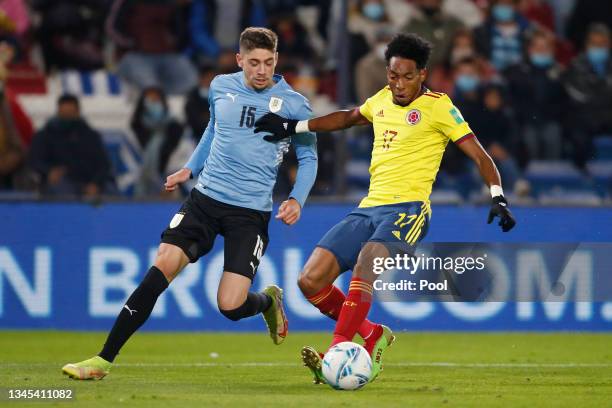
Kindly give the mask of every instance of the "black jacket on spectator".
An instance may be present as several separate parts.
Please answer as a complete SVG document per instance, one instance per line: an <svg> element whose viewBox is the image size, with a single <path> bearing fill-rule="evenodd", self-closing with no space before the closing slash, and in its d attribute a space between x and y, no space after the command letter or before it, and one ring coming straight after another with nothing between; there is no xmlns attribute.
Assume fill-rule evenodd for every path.
<svg viewBox="0 0 612 408"><path fill-rule="evenodd" d="M183 134L184 128L179 122L170 117L165 126L165 137L160 151L158 172L163 175L171 155L177 147ZM149 129L145 124L143 120L144 112L144 99L145 93L143 92L138 101L130 123L131 128L136 136L143 151L149 142L153 134L153 130ZM169 110L165 96L162 96L162 103L166 112Z"/></svg>
<svg viewBox="0 0 612 408"><path fill-rule="evenodd" d="M508 110L503 108L496 111L492 111L486 108L483 102L482 89L476 99L468 99L457 96L454 99L455 104L460 111L481 144L486 148L494 142L498 143L508 149L512 149L514 145L514 132L513 117Z"/></svg>
<svg viewBox="0 0 612 408"><path fill-rule="evenodd" d="M612 132L612 59L608 60L605 76L598 75L594 70L585 55L579 55L572 63L565 73L563 80L569 99L571 108L569 117L574 118L573 125L582 127L589 134Z"/></svg>
<svg viewBox="0 0 612 408"><path fill-rule="evenodd" d="M96 183L102 190L112 178L110 162L102 142L101 135L81 119L67 121L57 118L53 118L39 131L34 136L30 152L30 166L45 180L50 168L61 166L66 168L66 180L78 188L90 183Z"/></svg>
<svg viewBox="0 0 612 408"><path fill-rule="evenodd" d="M517 120L521 125L545 123L552 121L561 121L566 97L561 80L561 71L559 65L554 65L548 68L538 68L527 61L509 68L504 72L504 76L508 82L508 91L510 99L510 105L514 107Z"/></svg>
<svg viewBox="0 0 612 408"><path fill-rule="evenodd" d="M209 105L208 98L203 98L200 94L198 88L194 88L188 95L185 107L185 112L187 124L191 128L193 137L197 144L200 139L210 119Z"/></svg>
<svg viewBox="0 0 612 408"><path fill-rule="evenodd" d="M69 68L84 70L100 69L104 65L103 46L103 28L109 5L108 0L30 0L30 8L40 14L40 23L35 31L35 36L40 43L47 71L55 67L62 69Z"/></svg>

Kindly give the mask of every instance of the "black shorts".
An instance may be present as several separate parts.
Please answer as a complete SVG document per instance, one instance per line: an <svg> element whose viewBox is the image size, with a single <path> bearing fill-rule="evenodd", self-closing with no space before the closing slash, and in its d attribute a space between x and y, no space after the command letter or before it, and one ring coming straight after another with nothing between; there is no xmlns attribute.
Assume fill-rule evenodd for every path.
<svg viewBox="0 0 612 408"><path fill-rule="evenodd" d="M269 241L268 228L271 213L232 205L220 202L205 195L194 188L178 212L172 219L169 226L161 235L161 242L177 246L182 249L192 263L209 252L212 248L217 234L221 234L224 238L224 271L228 271L245 276L253 280L261 257L265 252Z"/></svg>

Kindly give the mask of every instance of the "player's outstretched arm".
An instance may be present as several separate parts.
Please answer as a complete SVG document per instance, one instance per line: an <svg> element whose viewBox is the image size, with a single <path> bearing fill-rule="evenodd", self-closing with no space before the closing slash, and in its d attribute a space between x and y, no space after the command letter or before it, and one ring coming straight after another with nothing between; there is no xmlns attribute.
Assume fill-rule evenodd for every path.
<svg viewBox="0 0 612 408"><path fill-rule="evenodd" d="M297 120L284 118L273 113L267 113L255 122L255 133L262 132L272 133L269 135L265 135L264 140L271 142L276 142L289 137L297 133L310 132L328 132L345 129L357 125L365 125L370 123L360 112L358 107L351 110L341 110L320 117L307 120Z"/></svg>
<svg viewBox="0 0 612 408"><path fill-rule="evenodd" d="M503 191L501 185L501 178L497 168L494 162L475 137L473 137L463 142L458 144L459 148L476 163L483 179L491 189L492 203L488 218L487 223L491 223L496 216L500 218L499 224L504 232L508 232L515 226L516 222L509 209L507 201L503 195Z"/></svg>

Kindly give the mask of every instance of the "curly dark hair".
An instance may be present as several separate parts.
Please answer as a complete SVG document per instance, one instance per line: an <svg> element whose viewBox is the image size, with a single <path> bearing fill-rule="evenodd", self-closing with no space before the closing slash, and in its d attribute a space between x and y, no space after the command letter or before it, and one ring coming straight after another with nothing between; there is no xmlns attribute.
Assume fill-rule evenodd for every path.
<svg viewBox="0 0 612 408"><path fill-rule="evenodd" d="M424 69L426 66L433 47L432 44L415 34L406 34L400 33L393 37L393 38L389 43L385 52L385 58L388 64L392 57L397 57L414 60L416 63L418 69Z"/></svg>

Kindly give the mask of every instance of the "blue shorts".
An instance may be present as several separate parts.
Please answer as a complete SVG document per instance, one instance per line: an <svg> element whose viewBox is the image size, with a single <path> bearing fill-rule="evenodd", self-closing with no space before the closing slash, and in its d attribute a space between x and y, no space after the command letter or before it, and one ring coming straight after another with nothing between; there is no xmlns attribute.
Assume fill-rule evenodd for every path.
<svg viewBox="0 0 612 408"><path fill-rule="evenodd" d="M340 266L341 272L354 268L363 244L367 242L379 242L391 244L395 247L399 246L403 252L412 254L418 242L426 235L429 225L430 211L427 203L419 202L406 202L402 203L355 209L325 234L316 246L329 250L334 254Z"/></svg>

